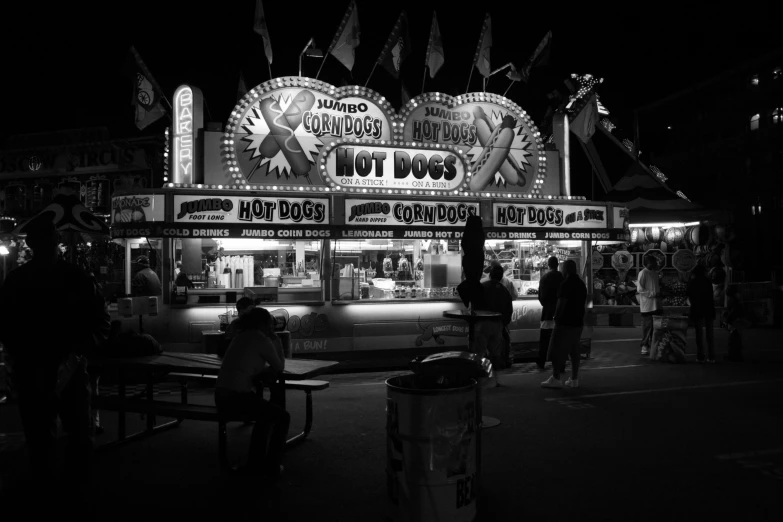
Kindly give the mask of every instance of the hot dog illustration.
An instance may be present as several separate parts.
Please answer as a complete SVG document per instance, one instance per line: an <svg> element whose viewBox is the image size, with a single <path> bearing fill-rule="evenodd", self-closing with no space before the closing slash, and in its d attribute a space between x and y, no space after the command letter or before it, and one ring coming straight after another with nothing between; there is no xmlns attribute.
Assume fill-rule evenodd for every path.
<svg viewBox="0 0 783 522"><path fill-rule="evenodd" d="M310 110L315 104L315 97L311 91L307 90L301 90L295 97L284 113L285 119L292 130L296 130L301 124L304 112ZM280 149L275 139L270 135L263 140L259 150L262 156L266 158L270 158L276 155Z"/></svg>
<svg viewBox="0 0 783 522"><path fill-rule="evenodd" d="M294 133L277 101L271 98L266 98L260 102L260 111L266 123L270 130L270 135L275 141L295 174L301 176L307 176L311 167L308 159Z"/></svg>
<svg viewBox="0 0 783 522"><path fill-rule="evenodd" d="M500 126L496 127L490 135L486 143L482 152L474 163L473 168L473 174L469 186L472 191L480 191L485 189L491 182L494 176L508 157L510 148L514 135L513 129L516 121L512 116L508 115L503 118Z"/></svg>
<svg viewBox="0 0 783 522"><path fill-rule="evenodd" d="M499 169L500 173L507 182L513 184L523 186L527 183L524 175L524 171L518 164L514 157L510 153ZM474 123L476 127L478 140L482 146L486 146L490 136L495 127L491 120L480 106L473 110L474 118Z"/></svg>

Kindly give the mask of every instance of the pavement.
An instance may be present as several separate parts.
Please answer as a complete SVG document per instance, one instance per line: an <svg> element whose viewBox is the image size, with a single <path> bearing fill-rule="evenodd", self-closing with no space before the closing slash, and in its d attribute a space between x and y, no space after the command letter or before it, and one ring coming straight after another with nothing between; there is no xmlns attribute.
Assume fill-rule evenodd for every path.
<svg viewBox="0 0 783 522"><path fill-rule="evenodd" d="M694 338L689 338L689 363L679 365L651 362L639 355L639 328L595 328L592 358L584 362L578 389L557 390L541 389L539 383L549 375L537 371L533 362L520 362L500 374L500 388L488 383L483 390L483 414L501 420L498 426L484 430L477 521L551 520L780 520L780 493L783 482L783 393L783 330L756 329L745 332L745 363L696 364ZM100 520L164 520L175 516L190 520L224 520L387 521L386 448L386 379L404 372L393 370L329 375L330 389L314 393L314 426L307 441L286 453L283 479L274 485L221 472L217 459L217 425L187 420L175 429L97 454L93 500ZM0 474L3 480L0 504L3 514L24 514L19 499L29 484L18 419L13 403L0 406ZM228 430L230 456L236 461L245 457L251 427L233 423ZM304 424L304 397L289 391L288 406L292 416L292 433ZM117 416L107 412L101 415L106 431L96 442L112 440ZM191 403L212 403L210 390L198 389L191 392ZM716 331L719 360L726 351L726 331ZM128 415L129 432L145 425L138 416Z"/></svg>

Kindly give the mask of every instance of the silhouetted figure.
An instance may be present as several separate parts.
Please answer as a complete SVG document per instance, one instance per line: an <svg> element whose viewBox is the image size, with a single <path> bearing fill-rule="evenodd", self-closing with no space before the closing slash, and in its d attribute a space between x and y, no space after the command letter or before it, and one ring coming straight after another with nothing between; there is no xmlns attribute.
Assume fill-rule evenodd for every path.
<svg viewBox="0 0 783 522"><path fill-rule="evenodd" d="M505 324L502 332L504 344L502 357L505 367L511 367L513 363L513 358L511 354L511 343L509 327L509 323ZM509 292L512 302L518 299L519 295L515 285L511 280L504 275L500 281L507 290ZM502 264L496 260L491 262L491 268L496 266L500 267L505 273Z"/></svg>
<svg viewBox="0 0 783 522"><path fill-rule="evenodd" d="M713 285L707 276L707 271L704 265L697 264L692 271L687 287L687 295L690 302L690 308L689 315L695 327L697 350L697 362L705 362L704 335L706 329L707 351L706 362L715 363L715 354L714 331L713 327L715 316L715 308L713 300Z"/></svg>
<svg viewBox="0 0 783 522"><path fill-rule="evenodd" d="M558 269L558 261L557 257L553 256L549 258L547 264L550 270L540 279L539 286L538 299L542 306L539 345L539 354L537 363L538 369L544 371L551 337L554 326L554 317L557 301L557 295L564 278L563 274ZM561 373L565 370L561 367Z"/></svg>
<svg viewBox="0 0 783 522"><path fill-rule="evenodd" d="M480 216L468 216L461 241L461 246L463 253L462 266L465 279L457 287L458 293L465 306L473 305L471 309L476 309L476 305L483 299L483 291L480 282L484 265L484 249L485 235Z"/></svg>
<svg viewBox="0 0 783 522"><path fill-rule="evenodd" d="M250 311L255 308L256 304L253 300L247 297L243 297L236 301L235 307L239 315L239 318L233 320L227 327L225 335L218 352L219 357L223 357L231 342L238 332L240 327L239 319Z"/></svg>
<svg viewBox="0 0 783 522"><path fill-rule="evenodd" d="M277 477L282 473L282 461L291 415L283 408L269 401L264 400L256 391L254 381L268 365L276 372L282 372L284 368L284 355L281 342L273 332L274 320L267 310L260 308L254 308L238 320L239 331L231 343L224 357L216 384L215 401L219 410L228 413L256 413L256 424L252 433L247 465L244 470L251 473Z"/></svg>
<svg viewBox="0 0 783 522"><path fill-rule="evenodd" d="M739 291L737 286L729 286L726 292L726 308L724 312L724 321L727 325L729 331L728 342L728 354L725 360L739 362L743 361L743 353L742 330L747 326L748 322L745 318L745 308Z"/></svg>
<svg viewBox="0 0 783 522"><path fill-rule="evenodd" d="M84 503L89 484L93 446L93 429L90 406L90 385L85 354L90 354L107 339L110 328L109 316L104 298L99 294L93 280L82 269L58 258L59 235L51 221L42 219L28 225L27 242L34 252L33 260L10 272L0 292L0 339L6 347L13 370L14 385L18 395L18 405L34 480L36 484L34 509L45 509L54 505L62 506L49 495L61 494L72 503L79 505ZM57 415L67 436L62 477L56 479L57 445ZM69 363L72 372L57 371ZM41 310L42 299L48 304Z"/></svg>
<svg viewBox="0 0 783 522"><path fill-rule="evenodd" d="M483 301L479 309L501 313L501 318L478 321L475 328L475 337L478 354L489 358L493 366L497 371L506 368L506 359L504 355L505 341L503 335L503 331L510 322L513 311L511 296L506 287L502 284L503 274L503 268L499 264L492 266L490 272L490 279L481 284L483 292Z"/></svg>
<svg viewBox="0 0 783 522"><path fill-rule="evenodd" d="M161 296L161 283L159 277L150 267L149 259L145 256L140 256L135 262L143 268L133 277L131 285L135 296Z"/></svg>
<svg viewBox="0 0 783 522"><path fill-rule="evenodd" d="M578 388L578 374L581 348L580 342L584 321L587 293L586 286L577 273L577 267L575 261L568 259L563 264L565 278L558 291L558 296L554 318L555 324L550 342L549 356L552 361L553 375L540 385L544 388L561 388L560 374L565 362L570 355L572 365L571 369L572 375L564 384L569 387Z"/></svg>

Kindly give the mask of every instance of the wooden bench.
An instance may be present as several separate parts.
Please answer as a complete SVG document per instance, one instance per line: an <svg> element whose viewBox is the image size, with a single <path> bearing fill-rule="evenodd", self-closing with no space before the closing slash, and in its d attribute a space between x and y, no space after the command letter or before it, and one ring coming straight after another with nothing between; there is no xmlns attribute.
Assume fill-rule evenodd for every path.
<svg viewBox="0 0 783 522"><path fill-rule="evenodd" d="M244 415L236 414L229 416L219 414L216 405L205 405L189 404L187 397L187 381L192 380L213 383L217 380L215 376L192 374L172 373L168 375L181 383L181 401L179 402L133 398L122 398L114 396L106 396L92 397L96 408L101 409L175 418L177 424L186 419L200 421L218 422L219 436L219 457L222 466L229 469L236 469L230 465L227 452L227 422L243 422L248 423L256 420L255 415L251 414ZM306 395L306 412L305 423L303 431L285 442L287 447L303 442L311 430L313 414L311 392L329 388L329 381L303 380L300 381L285 381L285 389L303 390Z"/></svg>

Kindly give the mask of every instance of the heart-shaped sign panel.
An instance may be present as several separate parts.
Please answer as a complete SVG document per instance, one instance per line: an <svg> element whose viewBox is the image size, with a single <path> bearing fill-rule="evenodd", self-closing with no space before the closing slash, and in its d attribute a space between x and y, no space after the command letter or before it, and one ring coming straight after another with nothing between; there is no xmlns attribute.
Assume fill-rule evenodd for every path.
<svg viewBox="0 0 783 522"><path fill-rule="evenodd" d="M212 178L206 182L228 184L237 187L260 185L277 185L325 187L324 181L317 171L316 164L319 153L325 145L337 139L360 139L389 143L392 138L395 113L387 100L375 91L359 86L336 87L314 79L298 77L283 77L266 82L252 89L237 105L231 113L221 145L222 158L228 173L204 173Z"/></svg>
<svg viewBox="0 0 783 522"><path fill-rule="evenodd" d="M405 144L424 145L438 144L456 146L466 155L470 171L463 188L467 192L520 193L539 195L546 175L546 162L540 133L529 116L517 105L504 97L488 93L471 93L461 96L453 97L440 93L426 93L413 99L401 110L402 128L402 138Z"/></svg>

